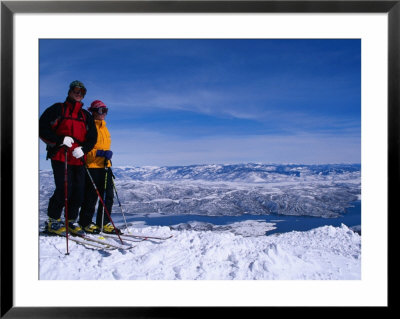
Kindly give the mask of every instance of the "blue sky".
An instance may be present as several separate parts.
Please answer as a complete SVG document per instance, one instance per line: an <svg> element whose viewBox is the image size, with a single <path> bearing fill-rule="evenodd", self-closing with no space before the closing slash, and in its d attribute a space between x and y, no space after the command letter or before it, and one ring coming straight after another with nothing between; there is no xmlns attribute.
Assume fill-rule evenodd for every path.
<svg viewBox="0 0 400 319"><path fill-rule="evenodd" d="M39 115L51 104L65 100L70 82L80 79L86 86L88 91L84 101L86 109L94 99L100 99L110 108L106 120L112 137L113 165L150 166L239 163L249 162L318 164L323 163L361 163L361 40L245 39L176 39L66 40L42 39L39 43L39 74L40 86ZM51 166L45 159L45 145L40 141L40 167L45 170Z"/></svg>

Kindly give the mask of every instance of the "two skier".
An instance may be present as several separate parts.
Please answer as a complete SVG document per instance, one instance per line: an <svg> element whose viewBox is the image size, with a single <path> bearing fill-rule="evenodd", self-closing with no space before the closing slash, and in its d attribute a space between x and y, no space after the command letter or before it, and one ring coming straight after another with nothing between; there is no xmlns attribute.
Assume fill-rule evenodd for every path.
<svg viewBox="0 0 400 319"><path fill-rule="evenodd" d="M110 175L108 180L112 183L112 174L106 174L110 171L112 152L110 151L111 139L104 118L108 110L104 103L98 100L94 101L88 111L84 109L82 100L86 94L87 90L83 83L79 81L73 81L69 87L68 95L64 103L56 103L45 110L39 119L39 137L47 146L47 159L51 159L55 185L55 190L49 201L46 226L48 232L59 235L66 235L66 222L69 232L75 235L82 235L86 232L93 233L98 233L103 224L103 231L109 233L120 233L119 229L113 227L107 214L98 214L102 205L99 205L96 227L91 221L93 216L97 199L97 194L91 184L87 182L88 172L96 177L95 183L102 197L106 188L106 203L110 215L113 201L112 184L104 184L105 176ZM65 221L60 220L63 208L66 216ZM79 224L75 222L80 214ZM100 219L104 215L104 222Z"/></svg>

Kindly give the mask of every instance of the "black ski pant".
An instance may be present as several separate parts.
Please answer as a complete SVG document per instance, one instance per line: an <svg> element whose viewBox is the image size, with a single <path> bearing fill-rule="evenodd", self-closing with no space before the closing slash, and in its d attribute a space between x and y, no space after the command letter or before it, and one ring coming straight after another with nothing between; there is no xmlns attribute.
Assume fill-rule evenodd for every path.
<svg viewBox="0 0 400 319"><path fill-rule="evenodd" d="M79 209L82 204L84 196L85 173L85 169L83 165L69 165L67 166L68 212L68 220L74 220L78 217ZM57 219L61 218L62 211L65 205L65 164L64 162L52 160L51 163L52 166L55 184L55 190L49 201L48 208L48 216L51 218Z"/></svg>
<svg viewBox="0 0 400 319"><path fill-rule="evenodd" d="M102 225L102 216L104 216L103 225L105 225L110 222L108 215L104 208L88 175L86 173L86 179L84 197L84 201L81 208L79 216L79 224L83 227L88 226L92 221L96 208L96 204L98 204L97 210L96 223L100 228ZM112 173L107 173L107 183L105 186L106 172L109 172L103 168L88 168L89 172L110 215L111 215L114 197L113 188ZM106 189L105 196L104 193L105 188Z"/></svg>

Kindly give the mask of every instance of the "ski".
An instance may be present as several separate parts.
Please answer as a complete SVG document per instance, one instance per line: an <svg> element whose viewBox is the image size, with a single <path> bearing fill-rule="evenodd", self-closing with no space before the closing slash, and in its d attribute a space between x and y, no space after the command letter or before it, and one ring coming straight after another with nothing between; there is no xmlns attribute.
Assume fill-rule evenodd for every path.
<svg viewBox="0 0 400 319"><path fill-rule="evenodd" d="M169 239L173 237L173 235L171 235L167 237L162 237L150 236L144 235L128 234L123 234L123 236L133 238L137 238L150 239L165 240Z"/></svg>
<svg viewBox="0 0 400 319"><path fill-rule="evenodd" d="M109 245L107 246L113 247L117 249L129 250L130 249L135 247L131 245L122 244L119 244L115 242L111 242L107 240L106 239L106 238L101 236L101 235L96 236L92 235L88 235L84 234L86 235L77 236L79 237L89 241L104 245Z"/></svg>
<svg viewBox="0 0 400 319"><path fill-rule="evenodd" d="M96 248L99 250L113 250L118 248L109 245L105 243L100 243L89 241L85 238L79 237L81 236L75 237L69 236L68 239L84 246L90 246L90 248ZM59 236L62 237L66 237L64 236Z"/></svg>
<svg viewBox="0 0 400 319"><path fill-rule="evenodd" d="M121 235L120 233L120 238L126 241L133 242L141 242L145 240L147 239L145 238L136 238L128 236L126 236L123 234ZM103 237L108 238L119 239L118 235L114 234L110 234L100 233L99 235Z"/></svg>
<svg viewBox="0 0 400 319"><path fill-rule="evenodd" d="M123 233L119 235L123 240L135 242L139 242L150 239L159 240L166 240L174 236L171 236L173 235L166 237L159 237L142 235L127 234ZM101 236L110 238L114 238L114 239L118 238L118 235L114 234L110 234L100 233Z"/></svg>
<svg viewBox="0 0 400 319"><path fill-rule="evenodd" d="M85 238L78 236L72 236L71 234L68 236L68 240L70 240L79 244L81 244L87 248L95 248L99 250L113 250L118 248L114 247L105 242L96 242L88 240ZM52 233L48 232L45 230L39 233L46 236L66 238L66 234L59 234L59 235ZM86 246L90 246L91 247L86 247Z"/></svg>

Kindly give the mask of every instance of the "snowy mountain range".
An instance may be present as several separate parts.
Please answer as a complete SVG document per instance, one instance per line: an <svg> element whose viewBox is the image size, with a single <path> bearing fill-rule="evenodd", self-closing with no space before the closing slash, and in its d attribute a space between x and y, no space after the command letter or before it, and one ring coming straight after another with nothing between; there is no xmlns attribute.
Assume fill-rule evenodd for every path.
<svg viewBox="0 0 400 319"><path fill-rule="evenodd" d="M145 167L131 167L127 166L114 169L114 174L122 178L128 178L143 181L150 181L159 180L157 181L188 180L219 181L244 182L256 183L259 182L269 182L314 176L321 176L327 178L337 176L345 176L352 178L359 175L361 168L361 164L332 164L322 165L270 164L262 164L248 163L245 164L207 165L173 166L159 167L143 166Z"/></svg>
<svg viewBox="0 0 400 319"><path fill-rule="evenodd" d="M361 166L357 164L311 165L251 164L221 165L201 165L166 167L120 167L112 168L119 197L127 213L147 215L155 214L176 215L188 214L217 216L250 214L255 215L278 214L329 217L336 217L355 201L360 199L361 189ZM41 171L40 177L41 181L41 205L50 196L53 189L48 187L52 182L52 171Z"/></svg>

